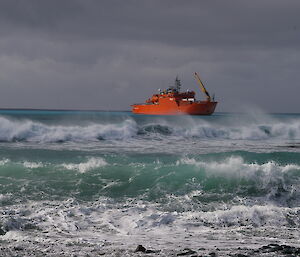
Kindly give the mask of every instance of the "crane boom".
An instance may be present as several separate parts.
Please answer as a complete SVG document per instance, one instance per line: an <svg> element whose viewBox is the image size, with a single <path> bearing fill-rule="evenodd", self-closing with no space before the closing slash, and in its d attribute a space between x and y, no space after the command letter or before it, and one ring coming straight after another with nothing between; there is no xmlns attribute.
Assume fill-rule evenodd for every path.
<svg viewBox="0 0 300 257"><path fill-rule="evenodd" d="M200 86L201 91L205 93L206 95L207 101L211 101L211 98L208 92L204 86L200 78L196 72L195 71L195 75L194 73L196 79L198 82Z"/></svg>

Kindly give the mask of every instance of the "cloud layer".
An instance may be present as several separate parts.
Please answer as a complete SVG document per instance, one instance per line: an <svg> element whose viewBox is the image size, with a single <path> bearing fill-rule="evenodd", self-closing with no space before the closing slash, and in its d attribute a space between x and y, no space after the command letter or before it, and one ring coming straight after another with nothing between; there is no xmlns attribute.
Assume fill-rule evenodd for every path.
<svg viewBox="0 0 300 257"><path fill-rule="evenodd" d="M237 111L242 105L257 106L271 112L299 112L300 104L298 100L300 75L300 19L298 13L300 2L296 0L236 1L132 1L59 0L43 1L34 0L24 1L0 1L0 107L8 107L86 109L128 109L133 102L142 102L159 88L164 88L172 84L176 74L181 77L184 88L198 90L197 85L193 78L193 72L197 71L205 82L210 92L215 94L220 103L218 111ZM203 97L198 91L198 98Z"/></svg>

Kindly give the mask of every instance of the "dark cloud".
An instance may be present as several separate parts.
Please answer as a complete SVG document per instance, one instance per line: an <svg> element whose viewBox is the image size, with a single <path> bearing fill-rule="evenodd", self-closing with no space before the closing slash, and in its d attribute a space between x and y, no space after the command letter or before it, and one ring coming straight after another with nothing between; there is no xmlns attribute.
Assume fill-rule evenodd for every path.
<svg viewBox="0 0 300 257"><path fill-rule="evenodd" d="M0 99L1 107L64 108L87 109L129 109L130 103L142 101L159 88L164 88L173 83L174 78L177 74L181 77L185 88L197 90L197 86L193 78L193 72L198 71L207 85L210 91L215 92L220 102L218 111L236 111L241 104L254 105L275 112L299 112L300 104L298 100L300 75L298 71L300 67L300 20L298 12L300 5L299 1L260 0L246 1L170 1L127 1L53 0L45 1L35 0L23 1L0 1L0 82L1 88Z"/></svg>

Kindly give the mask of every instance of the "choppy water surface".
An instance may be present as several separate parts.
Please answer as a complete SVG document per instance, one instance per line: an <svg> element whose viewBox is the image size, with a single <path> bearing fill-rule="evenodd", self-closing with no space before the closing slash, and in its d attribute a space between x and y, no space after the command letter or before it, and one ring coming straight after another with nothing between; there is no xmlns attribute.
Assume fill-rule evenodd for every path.
<svg viewBox="0 0 300 257"><path fill-rule="evenodd" d="M76 254L80 256L105 254L118 256L122 254L130 256L138 243L160 251L151 255L176 255L176 251L188 247L207 253L218 248L225 255L237 248L256 248L269 243L283 243L299 247L300 206L300 115L283 114L277 115L259 113L245 114L232 114L218 113L208 117L180 116L153 116L133 115L127 112L74 112L52 111L0 111L0 233L0 243L12 248L28 248L41 255Z"/></svg>

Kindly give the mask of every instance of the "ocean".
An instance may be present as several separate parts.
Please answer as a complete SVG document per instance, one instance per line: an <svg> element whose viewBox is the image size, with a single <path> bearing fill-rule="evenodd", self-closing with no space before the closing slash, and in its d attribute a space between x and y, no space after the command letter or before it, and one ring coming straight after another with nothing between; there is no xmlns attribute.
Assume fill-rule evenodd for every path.
<svg viewBox="0 0 300 257"><path fill-rule="evenodd" d="M232 256L239 253L245 256L278 256L278 252L262 251L269 245L288 246L295 251L300 245L300 114L268 114L257 110L249 113L216 113L211 116L153 116L135 115L129 112L10 110L1 110L0 116L0 236L1 256L181 256ZM149 252L134 252L138 245L143 245Z"/></svg>

